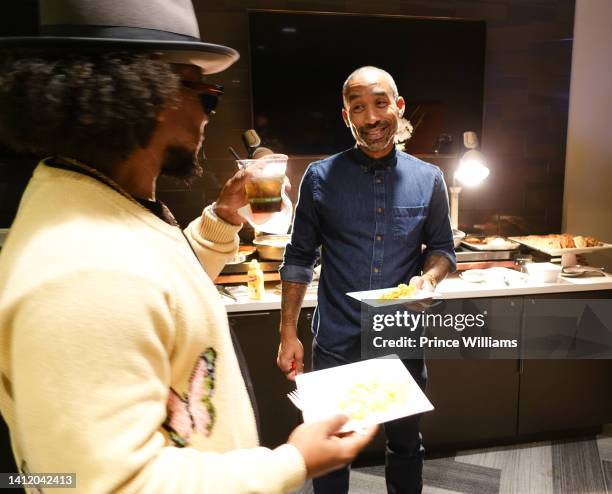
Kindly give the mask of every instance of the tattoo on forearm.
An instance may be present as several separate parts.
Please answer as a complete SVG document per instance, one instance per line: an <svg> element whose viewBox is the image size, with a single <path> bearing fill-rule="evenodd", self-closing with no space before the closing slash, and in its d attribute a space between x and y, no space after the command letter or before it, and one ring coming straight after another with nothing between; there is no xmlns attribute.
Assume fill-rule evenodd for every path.
<svg viewBox="0 0 612 494"><path fill-rule="evenodd" d="M298 318L306 291L308 285L299 283L283 281L282 286L281 313L281 324L284 325L293 326L297 325Z"/></svg>

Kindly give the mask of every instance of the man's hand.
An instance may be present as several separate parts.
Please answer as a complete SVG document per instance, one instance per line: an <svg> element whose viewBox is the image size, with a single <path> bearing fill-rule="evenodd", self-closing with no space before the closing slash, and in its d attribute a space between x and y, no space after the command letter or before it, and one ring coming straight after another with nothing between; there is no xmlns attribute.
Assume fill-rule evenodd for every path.
<svg viewBox="0 0 612 494"><path fill-rule="evenodd" d="M287 443L295 446L303 456L306 467L308 477L317 477L342 467L351 462L356 456L373 438L378 428L377 426L371 427L363 435L353 432L340 437L336 435L348 419L345 415L339 415L326 420L298 426L291 434Z"/></svg>
<svg viewBox="0 0 612 494"><path fill-rule="evenodd" d="M423 268L423 276L413 276L411 279L409 284L414 286L418 289L434 292L439 281L443 280L451 269L450 261L443 255L435 254L430 254L426 259Z"/></svg>
<svg viewBox="0 0 612 494"><path fill-rule="evenodd" d="M435 278L429 274L425 274L421 276L413 276L411 279L409 284L415 286L417 289L431 292L435 291L437 284Z"/></svg>
<svg viewBox="0 0 612 494"><path fill-rule="evenodd" d="M213 207L215 214L225 222L236 225L242 225L246 220L236 211L248 203L245 186L248 176L246 170L241 169L225 183Z"/></svg>
<svg viewBox="0 0 612 494"><path fill-rule="evenodd" d="M303 373L304 366L303 361L304 352L302 342L295 336L289 336L287 337L281 337L277 359L277 364L279 368L286 376L288 380L294 381L297 374ZM296 334L296 330L293 334Z"/></svg>

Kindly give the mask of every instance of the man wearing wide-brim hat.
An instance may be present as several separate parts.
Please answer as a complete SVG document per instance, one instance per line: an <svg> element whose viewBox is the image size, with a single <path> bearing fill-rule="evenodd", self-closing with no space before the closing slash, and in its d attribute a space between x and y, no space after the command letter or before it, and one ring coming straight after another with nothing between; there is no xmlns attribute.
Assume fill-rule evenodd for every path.
<svg viewBox="0 0 612 494"><path fill-rule="evenodd" d="M253 411L228 330L225 312L211 280L237 249L237 233L243 221L237 210L246 203L244 172L227 181L218 199L183 231L155 193L156 178L163 173L188 182L202 172L197 160L205 127L216 108L222 88L202 81L202 75L222 71L239 58L232 48L201 42L192 6L189 0L77 1L42 0L40 37L0 39L0 141L12 147L46 156L33 173L0 256L0 410L9 427L17 465L23 473L75 473L77 492L181 493L288 492L298 488L307 476L317 476L349 462L373 435L335 437L346 418L340 417L295 429L286 444L272 450L259 447ZM38 486L46 489L71 480L52 476Z"/></svg>

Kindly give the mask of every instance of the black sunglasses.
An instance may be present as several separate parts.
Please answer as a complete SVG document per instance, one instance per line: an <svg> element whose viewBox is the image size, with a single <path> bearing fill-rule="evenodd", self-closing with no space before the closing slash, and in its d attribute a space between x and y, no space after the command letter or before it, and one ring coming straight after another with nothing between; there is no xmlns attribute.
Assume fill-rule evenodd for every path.
<svg viewBox="0 0 612 494"><path fill-rule="evenodd" d="M183 86L193 90L199 93L198 95L203 109L206 114L210 116L214 115L219 102L219 98L224 94L223 86L219 85L192 81L182 80L181 82Z"/></svg>

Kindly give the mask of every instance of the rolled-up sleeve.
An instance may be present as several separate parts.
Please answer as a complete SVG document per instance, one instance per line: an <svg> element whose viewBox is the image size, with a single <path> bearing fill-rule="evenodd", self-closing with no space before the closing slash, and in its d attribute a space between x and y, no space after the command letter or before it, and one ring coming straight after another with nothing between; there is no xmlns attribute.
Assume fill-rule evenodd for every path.
<svg viewBox="0 0 612 494"><path fill-rule="evenodd" d="M319 248L321 244L320 226L316 206L316 162L309 166L304 175L301 183L290 242L285 249L284 260L279 270L281 279L285 281L307 284L311 282L313 275L313 269L319 255Z"/></svg>
<svg viewBox="0 0 612 494"><path fill-rule="evenodd" d="M456 270L456 257L449 214L449 205L446 185L441 171L437 171L432 196L430 202L428 215L425 226L425 242L427 247L424 254L427 257L431 255L441 255L447 258L451 267L450 272Z"/></svg>

